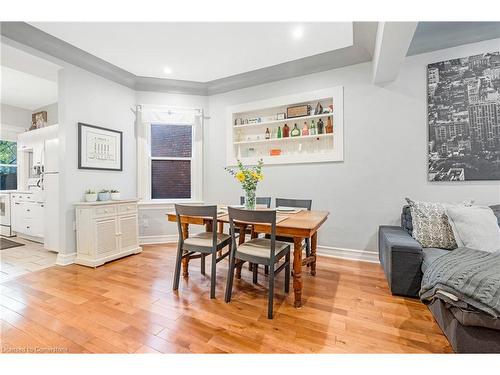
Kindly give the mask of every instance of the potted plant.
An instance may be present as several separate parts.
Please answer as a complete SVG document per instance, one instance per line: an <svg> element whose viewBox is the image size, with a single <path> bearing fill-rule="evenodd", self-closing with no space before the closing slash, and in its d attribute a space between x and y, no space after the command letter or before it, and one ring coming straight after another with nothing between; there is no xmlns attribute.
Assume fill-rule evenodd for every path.
<svg viewBox="0 0 500 375"><path fill-rule="evenodd" d="M120 200L120 194L119 190L113 189L111 191L110 189L111 196L111 200Z"/></svg>
<svg viewBox="0 0 500 375"><path fill-rule="evenodd" d="M106 201L110 200L110 191L105 189L102 189L98 194L98 200L101 201Z"/></svg>
<svg viewBox="0 0 500 375"><path fill-rule="evenodd" d="M90 189L89 189L85 191L85 201L88 202L93 202L97 201L97 194L94 190Z"/></svg>
<svg viewBox="0 0 500 375"><path fill-rule="evenodd" d="M256 190L258 182L263 180L263 176L262 171L263 161L261 158L256 166L244 166L240 160L237 161L237 168L225 168L229 173L234 176L236 180L240 182L245 193L245 208L253 210L256 206Z"/></svg>

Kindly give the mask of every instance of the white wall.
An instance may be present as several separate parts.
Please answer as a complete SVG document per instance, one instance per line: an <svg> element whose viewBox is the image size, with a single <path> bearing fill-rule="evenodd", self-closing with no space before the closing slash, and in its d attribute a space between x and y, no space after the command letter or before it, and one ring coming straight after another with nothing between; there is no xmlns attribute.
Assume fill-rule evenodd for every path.
<svg viewBox="0 0 500 375"><path fill-rule="evenodd" d="M1 136L5 139L17 139L17 134L24 131L30 127L31 123L31 112L30 110L1 103L0 106L0 116L1 132Z"/></svg>
<svg viewBox="0 0 500 375"><path fill-rule="evenodd" d="M377 231L380 224L398 224L400 211L406 196L419 200L446 201L459 201L475 197L477 204L489 204L500 203L500 181L448 183L427 183L426 65L434 62L497 50L500 48L500 39L493 40L410 57L407 58L396 81L382 86L371 85L371 62L216 95L209 98L210 125L205 132L205 153L204 190L206 203L227 202L237 202L242 191L225 170L225 141L226 111L227 106L268 98L340 85L344 86L344 105L345 161L340 163L311 164L268 166L264 169L265 179L258 189L258 195L297 198L313 198L313 208L331 211L331 215L319 235L319 245L341 249L351 249L374 253L377 251ZM374 260L374 255L367 254Z"/></svg>
<svg viewBox="0 0 500 375"><path fill-rule="evenodd" d="M58 124L58 103L52 103L52 104L41 107L32 111L34 113L36 113L42 111L47 111L47 126Z"/></svg>
<svg viewBox="0 0 500 375"><path fill-rule="evenodd" d="M76 252L74 225L75 216L73 204L83 199L84 191L89 188L98 190L104 188L116 188L120 190L123 198L136 197L136 147L134 127L135 117L131 110L135 105L135 91L110 81L71 65L65 65L59 75L59 136L61 148L60 157L60 180L61 248L62 253L67 255ZM105 127L123 132L123 171L110 171L82 170L78 169L78 122Z"/></svg>
<svg viewBox="0 0 500 375"><path fill-rule="evenodd" d="M177 237L177 226L173 223L167 222L165 214L173 209L171 205L152 206L144 205L139 205L139 234L143 242L163 242L166 240L175 240ZM203 109L206 113L208 110L208 104L209 98L205 96L189 95L163 93L147 92L139 92L136 92L136 100L137 104L165 105L167 106L188 108L199 109ZM209 121L205 121L203 125L204 129L204 134L209 126ZM205 167L207 161L205 159Z"/></svg>

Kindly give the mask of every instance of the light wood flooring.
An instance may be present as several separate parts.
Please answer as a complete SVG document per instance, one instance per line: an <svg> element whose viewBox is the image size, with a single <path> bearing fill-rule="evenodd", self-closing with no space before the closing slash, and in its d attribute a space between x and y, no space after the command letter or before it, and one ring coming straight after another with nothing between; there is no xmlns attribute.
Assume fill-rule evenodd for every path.
<svg viewBox="0 0 500 375"><path fill-rule="evenodd" d="M417 300L391 296L380 265L322 257L318 259L317 275L313 277L304 271L303 308L293 308L293 292L284 298L282 274L277 279L274 320L266 319L267 279L260 271L258 285L252 284L252 275L245 264L241 280L235 280L232 303L223 303L227 268L226 259L218 264L216 300L209 300L209 276L199 275L199 260L191 262L189 280L182 279L178 294L171 291L175 248L174 244L145 246L142 253L115 261L95 269L74 265L63 267L55 266L0 283L1 299L1 348L5 352L138 353L283 353L449 353L451 348L427 308Z"/></svg>

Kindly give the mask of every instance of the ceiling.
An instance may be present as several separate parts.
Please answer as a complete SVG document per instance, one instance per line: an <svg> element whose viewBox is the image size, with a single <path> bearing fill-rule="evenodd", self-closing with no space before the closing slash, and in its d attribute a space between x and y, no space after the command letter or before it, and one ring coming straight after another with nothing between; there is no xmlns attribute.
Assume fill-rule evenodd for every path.
<svg viewBox="0 0 500 375"><path fill-rule="evenodd" d="M348 47L353 45L353 22L303 23L273 22L269 23L201 23L85 22L34 22L30 25L137 76L201 82L207 82L296 60L315 55Z"/></svg>
<svg viewBox="0 0 500 375"><path fill-rule="evenodd" d="M4 66L0 66L1 88L0 103L22 108L30 110L34 110L47 105L54 103L58 101L57 88L57 83L53 81Z"/></svg>

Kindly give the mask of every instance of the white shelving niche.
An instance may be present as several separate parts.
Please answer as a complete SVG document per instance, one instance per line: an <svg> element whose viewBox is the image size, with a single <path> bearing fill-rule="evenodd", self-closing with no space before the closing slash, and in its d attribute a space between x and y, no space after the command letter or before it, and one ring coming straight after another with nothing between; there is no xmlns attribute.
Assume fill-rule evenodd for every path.
<svg viewBox="0 0 500 375"><path fill-rule="evenodd" d="M239 158L244 164L256 164L261 157L266 165L279 164L328 162L339 162L344 160L343 140L343 86L336 87L279 97L232 106L227 108L227 133L226 162L228 166L235 166ZM278 119L278 114L287 112L287 108L302 105L311 105L310 115L292 118ZM323 134L301 135L306 122L310 132L312 120L317 126L320 118L324 124ZM301 136L277 138L279 126L283 136L283 128L286 123L291 133L296 123ZM324 110L333 106L333 111L329 113L314 114L318 101L322 106ZM325 133L329 116L333 121L333 133ZM266 139L266 128L271 132L271 139ZM245 123L247 119L255 122ZM271 155L272 149L274 154L280 155Z"/></svg>

